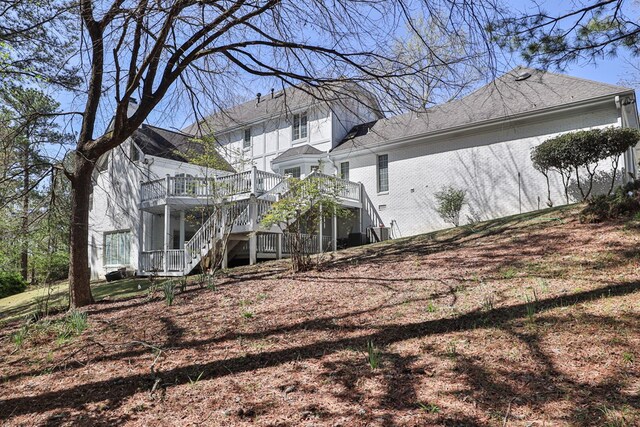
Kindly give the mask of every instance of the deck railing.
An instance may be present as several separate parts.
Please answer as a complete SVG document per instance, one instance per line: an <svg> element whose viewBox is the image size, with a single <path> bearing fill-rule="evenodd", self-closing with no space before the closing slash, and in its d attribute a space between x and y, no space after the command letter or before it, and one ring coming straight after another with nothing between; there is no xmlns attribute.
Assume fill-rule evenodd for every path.
<svg viewBox="0 0 640 427"><path fill-rule="evenodd" d="M303 247L305 252L314 254L329 250L331 242L331 236L322 236L322 246L319 245L320 240L319 235L315 234L311 235L307 234L302 234L301 237ZM293 242L296 236L292 233L283 233L283 245L282 254L289 254L292 252Z"/></svg>
<svg viewBox="0 0 640 427"><path fill-rule="evenodd" d="M257 235L257 253L270 253L275 254L277 251L277 242L279 235L275 233L261 233ZM318 247L319 237L317 234L312 235L306 234L302 234L301 236L306 253L317 253L321 252L319 245ZM284 233L282 236L282 254L290 254L292 250L294 235L291 233ZM329 251L331 247L331 236L322 236L322 252Z"/></svg>
<svg viewBox="0 0 640 427"><path fill-rule="evenodd" d="M312 176L320 180L322 189L341 198L356 201L360 201L360 185L356 183L333 176L314 171L310 176Z"/></svg>
<svg viewBox="0 0 640 427"><path fill-rule="evenodd" d="M167 271L172 272L182 272L185 267L185 249L171 249L166 252Z"/></svg>
<svg viewBox="0 0 640 427"><path fill-rule="evenodd" d="M217 178L220 195L222 197L250 192L252 185L252 170L243 172Z"/></svg>
<svg viewBox="0 0 640 427"><path fill-rule="evenodd" d="M139 270L146 272L164 272L164 250L155 250L153 251L141 251L139 259Z"/></svg>
<svg viewBox="0 0 640 427"><path fill-rule="evenodd" d="M218 227L219 227L217 215L212 214L203 224L188 242L185 243L185 249L183 258L187 257L190 260L201 258L203 250L208 250L208 246L217 231Z"/></svg>
<svg viewBox="0 0 640 427"><path fill-rule="evenodd" d="M251 193L258 195L264 194L280 184L283 180L282 175L253 169L244 172L215 177L168 176L164 178L141 183L141 201L144 202L169 197L212 198L219 198L242 194Z"/></svg>
<svg viewBox="0 0 640 427"><path fill-rule="evenodd" d="M289 189L288 182L281 175L254 169L244 172L211 178L182 176L172 176L147 182L141 183L141 201L144 202L169 197L210 198L219 198L251 193L258 196L278 193L285 194ZM360 201L360 186L356 183L314 171L309 176L320 180L323 189L343 199L355 201Z"/></svg>
<svg viewBox="0 0 640 427"><path fill-rule="evenodd" d="M150 181L141 184L141 201L145 201L157 199L161 198L166 196L166 179L159 179L157 180Z"/></svg>

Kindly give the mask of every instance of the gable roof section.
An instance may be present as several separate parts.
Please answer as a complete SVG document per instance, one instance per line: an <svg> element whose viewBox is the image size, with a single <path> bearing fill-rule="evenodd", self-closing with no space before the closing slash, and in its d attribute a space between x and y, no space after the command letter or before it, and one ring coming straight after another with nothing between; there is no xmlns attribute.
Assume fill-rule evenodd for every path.
<svg viewBox="0 0 640 427"><path fill-rule="evenodd" d="M190 155L203 153L203 149L202 145L192 140L191 136L177 132L144 124L132 134L131 138L144 154L182 162L189 162ZM223 157L218 154L221 167L217 168L222 170L235 171Z"/></svg>
<svg viewBox="0 0 640 427"><path fill-rule="evenodd" d="M307 86L302 88L296 87L291 87L278 91L261 95L259 103L255 97L251 100L218 112L207 117L199 123L194 123L186 127L183 132L191 135L217 133L223 133L233 128L248 126L252 123L274 117L284 116L317 104L334 102L350 98L364 97L374 110L379 111L380 109L374 97L362 87L355 83L336 83L333 87L329 86L323 89Z"/></svg>
<svg viewBox="0 0 640 427"><path fill-rule="evenodd" d="M529 68L518 67L463 98L428 109L423 112L412 112L354 127L332 152L341 152L393 142L407 138L423 136L457 128L502 119L507 120L516 116L603 97L632 92L632 89ZM515 79L529 72L530 77L519 80Z"/></svg>
<svg viewBox="0 0 640 427"><path fill-rule="evenodd" d="M302 157L306 155L319 155L324 154L324 152L308 144L290 148L272 160L272 162L279 162L290 159L298 157Z"/></svg>

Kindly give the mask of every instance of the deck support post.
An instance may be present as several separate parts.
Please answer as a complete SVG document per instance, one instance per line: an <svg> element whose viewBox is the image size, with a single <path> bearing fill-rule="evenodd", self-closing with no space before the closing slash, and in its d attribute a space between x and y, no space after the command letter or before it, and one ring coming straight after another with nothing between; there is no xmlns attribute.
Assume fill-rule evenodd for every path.
<svg viewBox="0 0 640 427"><path fill-rule="evenodd" d="M185 211L180 211L180 215L179 234L179 248L184 249L185 241Z"/></svg>
<svg viewBox="0 0 640 427"><path fill-rule="evenodd" d="M278 233L277 235L276 233L276 239L275 243L276 247L275 246L276 254L276 259L282 259L282 249L283 239L283 235L282 233Z"/></svg>
<svg viewBox="0 0 640 427"><path fill-rule="evenodd" d="M255 193L251 193L249 200L249 224L250 228L249 241L249 261L251 266L257 263L257 239L258 221L257 223L258 213L257 199ZM252 190L253 190L255 174L256 170L255 165L252 170Z"/></svg>
<svg viewBox="0 0 640 427"><path fill-rule="evenodd" d="M334 208L332 219L332 251L337 251L337 219L336 208Z"/></svg>
<svg viewBox="0 0 640 427"><path fill-rule="evenodd" d="M257 193L257 167L254 165L251 170L251 194L256 195Z"/></svg>
<svg viewBox="0 0 640 427"><path fill-rule="evenodd" d="M277 234L276 235L276 239L275 243L276 245L275 249L276 253L276 259L282 259L283 241L283 233L279 233ZM276 202L280 201L280 193L276 193L275 198Z"/></svg>
<svg viewBox="0 0 640 427"><path fill-rule="evenodd" d="M138 246L137 269L137 274L140 274L144 267L141 262L142 256L143 251L144 253L145 247L145 238L144 215L144 211L139 208L139 215L137 231L138 233Z"/></svg>
<svg viewBox="0 0 640 427"><path fill-rule="evenodd" d="M169 204L165 204L164 215L164 247L163 268L164 272L168 273L169 269L169 265L168 252L170 248L171 231L170 222L170 216L171 210Z"/></svg>
<svg viewBox="0 0 640 427"><path fill-rule="evenodd" d="M257 262L257 234L256 232L252 232L249 237L249 261L250 265L255 265Z"/></svg>
<svg viewBox="0 0 640 427"><path fill-rule="evenodd" d="M179 226L179 248L183 250L184 267L188 266L187 265L187 262L186 251L184 251L185 247L185 211L181 210L183 211L180 211Z"/></svg>
<svg viewBox="0 0 640 427"><path fill-rule="evenodd" d="M319 220L318 241L318 253L320 253L324 252L323 243L323 208L322 204L320 204L319 209Z"/></svg>

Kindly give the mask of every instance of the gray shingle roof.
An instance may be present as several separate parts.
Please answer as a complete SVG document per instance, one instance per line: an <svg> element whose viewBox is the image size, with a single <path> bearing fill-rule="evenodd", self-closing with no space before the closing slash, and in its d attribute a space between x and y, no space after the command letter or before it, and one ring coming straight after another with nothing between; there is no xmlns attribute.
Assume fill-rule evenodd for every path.
<svg viewBox="0 0 640 427"><path fill-rule="evenodd" d="M285 160L301 156L308 155L314 155L323 154L324 152L310 145L306 144L304 145L290 148L271 161L275 162Z"/></svg>
<svg viewBox="0 0 640 427"><path fill-rule="evenodd" d="M372 108L378 108L376 100L365 89L354 83L344 82L338 82L322 88L315 88L308 86L300 87L291 87L272 93L262 94L259 104L256 98L216 113L209 116L199 123L194 123L184 128L183 132L191 135L202 134L214 134L223 132L229 129L247 125L253 122L274 117L285 116L293 112L318 104L329 103L359 96L360 98L369 97L368 103L370 103Z"/></svg>
<svg viewBox="0 0 640 427"><path fill-rule="evenodd" d="M133 133L131 137L136 144L145 154L164 158L188 163L190 155L203 153L203 148L201 144L193 140L191 136L158 127L143 124ZM223 157L219 156L220 169L230 171L234 171L233 169Z"/></svg>
<svg viewBox="0 0 640 427"><path fill-rule="evenodd" d="M333 152L341 152L417 136L426 135L464 126L476 124L497 119L505 119L522 114L601 97L630 92L632 89L544 71L521 67L518 67L463 98L434 107L418 113L413 112L357 126L353 128ZM523 80L515 80L521 73L531 73L530 77Z"/></svg>

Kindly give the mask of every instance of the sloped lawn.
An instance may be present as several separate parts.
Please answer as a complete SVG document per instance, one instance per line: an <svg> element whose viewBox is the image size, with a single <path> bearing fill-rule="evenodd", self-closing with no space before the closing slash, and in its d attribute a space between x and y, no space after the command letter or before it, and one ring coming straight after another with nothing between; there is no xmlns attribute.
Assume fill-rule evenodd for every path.
<svg viewBox="0 0 640 427"><path fill-rule="evenodd" d="M40 310L44 311L46 305L51 312L68 308L68 298L69 282L63 281L52 285L48 287L42 286L8 297L0 299L0 320L5 321L22 317L26 317ZM149 285L148 280L143 278L132 278L111 282L96 282L91 285L93 295L95 300L124 298L145 293Z"/></svg>
<svg viewBox="0 0 640 427"><path fill-rule="evenodd" d="M10 339L22 326L16 322L2 328L0 358L0 420L10 425L70 425L375 426L584 426L634 426L640 423L640 230L634 222L583 226L575 220L575 210L563 209L524 215L465 228L344 251L324 260L321 270L292 276L283 261L235 269L210 289L191 286L168 307L160 294L98 303L87 310L89 327L77 337L60 342L44 329L27 337L19 348Z"/></svg>

